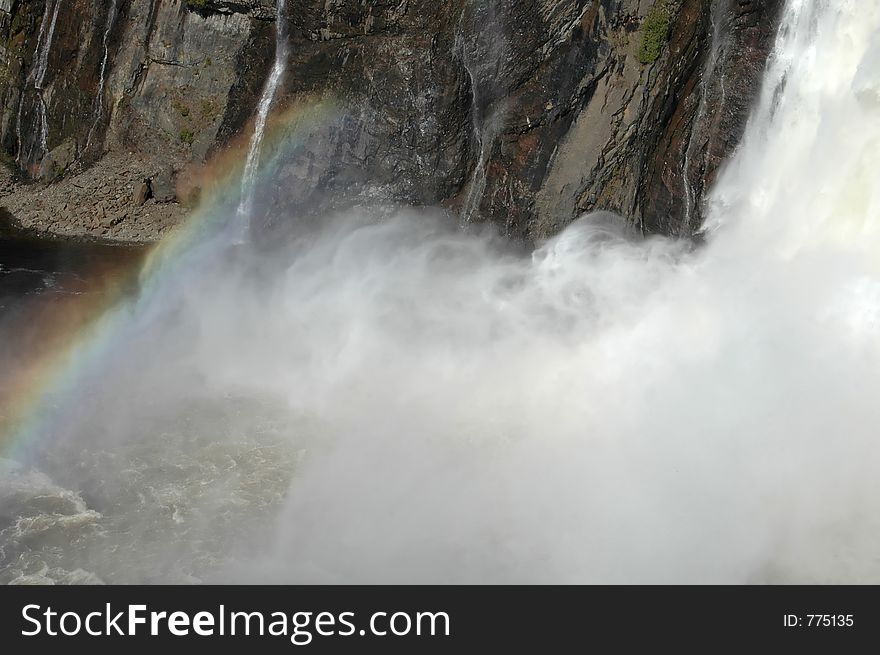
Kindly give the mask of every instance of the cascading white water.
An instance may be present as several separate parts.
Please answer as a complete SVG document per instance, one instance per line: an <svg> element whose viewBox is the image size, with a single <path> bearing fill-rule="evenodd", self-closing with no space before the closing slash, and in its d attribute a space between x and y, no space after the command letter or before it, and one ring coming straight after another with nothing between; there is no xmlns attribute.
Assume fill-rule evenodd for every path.
<svg viewBox="0 0 880 655"><path fill-rule="evenodd" d="M3 515L17 517L0 534L5 580L210 581L335 582L878 582L880 526L880 403L880 14L880 4L853 0L789 0L761 96L741 147L709 195L707 243L700 247L665 239L632 240L610 216L587 216L527 256L495 238L455 230L447 219L408 212L380 222L358 213L333 219L268 253L221 251L148 278L153 293L115 317L129 328L113 335L126 354L69 382L75 394L39 458L40 475L14 466L0 480L0 498L12 499Z"/></svg>
<svg viewBox="0 0 880 655"><path fill-rule="evenodd" d="M777 248L792 256L804 247L829 246L831 240L851 239L853 246L873 244L878 230L878 143L880 139L880 34L878 28L879 6L854 0L790 0L786 6L777 43L769 61L762 92L737 155L721 176L712 196L707 230L712 231L724 224L766 248ZM734 240L733 235L715 239L722 245Z"/></svg>
<svg viewBox="0 0 880 655"><path fill-rule="evenodd" d="M479 153L471 179L461 213L462 219L465 223L469 222L477 208L484 192L486 183L485 166L487 140L484 135L479 106L479 90L468 55L462 32L463 13L460 20L456 38L455 47L461 58L462 64L469 78L471 93L471 121L472 131L477 141Z"/></svg>
<svg viewBox="0 0 880 655"><path fill-rule="evenodd" d="M265 130L269 114L285 71L287 55L287 32L285 12L285 0L277 0L276 15L276 48L274 62L260 99L254 125L254 131L251 138L241 183L241 198L236 213L236 222L243 235L248 232L255 199L256 181Z"/></svg>
<svg viewBox="0 0 880 655"><path fill-rule="evenodd" d="M38 96L37 115L37 120L39 132L39 141L43 155L47 151L48 123L47 109L43 95L45 79L48 68L48 61L61 4L61 0L57 0L53 3L46 2L35 49L35 61L31 71L28 76L25 87L32 85ZM17 134L18 148L17 161L21 161L23 150L23 139L21 122L23 113L23 93L19 104L17 126Z"/></svg>
<svg viewBox="0 0 880 655"><path fill-rule="evenodd" d="M35 88L42 90L42 88L48 68L48 59L53 40L60 8L61 4L60 0L56 0L52 10L51 18L45 40L38 40L37 53L38 51L37 65L35 71L34 80Z"/></svg>
<svg viewBox="0 0 880 655"><path fill-rule="evenodd" d="M482 3L478 1L470 4L471 39L467 35L464 23L468 8L463 9L457 25L453 48L468 77L471 96L470 111L472 133L477 145L477 156L460 213L462 223L468 224L479 211L487 183L486 168L499 128L501 109L485 102L480 89L481 80L480 67L488 67L491 75L498 75L498 62L504 59L503 35L499 33L496 26L497 20L492 3ZM476 22L480 22L480 29L475 29ZM481 40L490 42L480 44Z"/></svg>
<svg viewBox="0 0 880 655"><path fill-rule="evenodd" d="M48 60L52 45L59 12L61 5L61 0L56 0L48 32L42 48L39 52L38 64L33 87L38 91L39 99L40 141L41 151L44 155L48 149L47 139L49 130L48 121L48 111L44 94L45 77L48 69Z"/></svg>
<svg viewBox="0 0 880 655"><path fill-rule="evenodd" d="M472 109L471 107L473 131L478 143L478 159L474 168L461 214L464 222L469 222L478 208L485 190L486 182L486 164L487 150L490 140L486 138L479 120L478 103L478 92L474 77L469 67L465 64L466 70L470 78L472 91Z"/></svg>
<svg viewBox="0 0 880 655"><path fill-rule="evenodd" d="M690 179L691 164L695 149L699 147L694 133L705 116L708 104L710 86L717 78L721 88L719 107L725 107L724 72L719 70L720 60L723 52L725 33L724 18L729 7L729 0L714 0L710 9L711 39L711 47L700 79L698 107L691 125L691 133L685 147L682 176L685 204L684 224L686 233L691 235L693 228L694 211L702 201L702 197L697 197ZM702 166L699 173L702 175Z"/></svg>
<svg viewBox="0 0 880 655"><path fill-rule="evenodd" d="M109 44L110 38L117 16L117 8L118 0L111 0L108 10L102 41L102 57L99 72L99 81L94 103L94 116L88 133L84 150L88 151L93 137L96 130L99 126L104 114L104 95L106 80L107 65L109 57Z"/></svg>

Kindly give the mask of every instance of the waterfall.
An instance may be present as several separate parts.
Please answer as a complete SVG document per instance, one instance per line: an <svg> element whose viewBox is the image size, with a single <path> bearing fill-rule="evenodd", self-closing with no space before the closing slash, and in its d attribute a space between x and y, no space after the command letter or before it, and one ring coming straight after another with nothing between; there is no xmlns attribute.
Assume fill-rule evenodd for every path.
<svg viewBox="0 0 880 655"><path fill-rule="evenodd" d="M462 223L469 223L479 210L487 182L486 167L499 126L499 110L493 107L492 93L484 95L480 90L481 80L486 80L485 68L495 66L496 70L487 71L490 76L497 76L499 63L507 55L503 51L503 36L496 28L494 5L477 3L472 6L471 25L475 23L480 12L486 14L480 21L484 28L470 45L465 35L464 25L467 8L463 9L456 29L454 49L468 77L471 94L470 113L472 134L478 146L478 158L467 186L467 193L460 214ZM480 43L481 38L490 42Z"/></svg>
<svg viewBox="0 0 880 655"><path fill-rule="evenodd" d="M749 232L749 238L758 240L768 231L789 254L807 243L819 243L830 235L837 239L864 231L863 238L880 231L880 186L878 154L880 138L880 8L877 4L845 0L789 0L784 11L776 46L770 58L757 107L750 118L742 144L710 195L706 229L711 232L731 223Z"/></svg>
<svg viewBox="0 0 880 655"><path fill-rule="evenodd" d="M40 138L41 154L45 154L48 150L48 111L44 95L44 82L48 67L48 59L52 44L60 7L63 0L56 0L49 29L39 55L38 64L33 87L38 91L39 102L38 109L40 124Z"/></svg>
<svg viewBox="0 0 880 655"><path fill-rule="evenodd" d="M110 6L108 10L102 42L102 57L99 72L99 82L94 102L94 117L88 133L84 150L88 151L95 131L99 126L104 114L104 94L106 82L106 73L109 54L109 41L111 34L117 15L117 10L118 0L111 0Z"/></svg>
<svg viewBox="0 0 880 655"><path fill-rule="evenodd" d="M276 46L274 63L260 99L252 136L250 142L241 185L241 198L236 213L236 223L244 235L248 233L254 204L256 181L263 139L268 117L285 71L287 52L287 33L284 15L285 0L278 0L276 11Z"/></svg>
<svg viewBox="0 0 880 655"><path fill-rule="evenodd" d="M462 207L461 217L464 223L470 222L472 215L477 210L485 188L486 180L485 164L486 160L486 139L483 133L482 119L479 104L478 85L468 53L462 31L463 12L457 29L455 48L459 55L463 66L469 79L471 94L471 127L473 135L478 145L479 157L474 169L465 201Z"/></svg>
<svg viewBox="0 0 880 655"><path fill-rule="evenodd" d="M31 71L28 76L25 87L32 86L37 93L38 98L37 111L37 120L39 131L39 140L43 155L47 151L48 125L47 109L43 93L43 86L48 67L48 61L62 0L56 0L54 5L48 0L45 6L35 49L35 61ZM22 121L25 89L23 88L18 109L17 132L18 150L16 162L20 162L23 154L23 146Z"/></svg>
<svg viewBox="0 0 880 655"><path fill-rule="evenodd" d="M724 26L723 22L725 13L729 5L728 0L714 0L710 9L711 31L711 47L700 79L698 107L691 124L690 133L684 152L682 177L685 202L685 229L689 234L693 228L693 212L702 200L702 195L698 198L690 177L691 164L694 150L697 146L696 132L700 124L705 117L708 104L710 87L715 83L716 77L721 88L721 99L718 106L723 110L725 103L725 95L723 71L718 71L723 49ZM699 175L703 175L703 165L699 169ZM705 149L701 160L705 163Z"/></svg>
<svg viewBox="0 0 880 655"><path fill-rule="evenodd" d="M41 32L37 47L39 52L34 82L36 89L42 90L45 77L48 67L48 59L52 44L60 8L61 4L61 0L56 0L48 30L44 42L42 39L42 24L41 27Z"/></svg>

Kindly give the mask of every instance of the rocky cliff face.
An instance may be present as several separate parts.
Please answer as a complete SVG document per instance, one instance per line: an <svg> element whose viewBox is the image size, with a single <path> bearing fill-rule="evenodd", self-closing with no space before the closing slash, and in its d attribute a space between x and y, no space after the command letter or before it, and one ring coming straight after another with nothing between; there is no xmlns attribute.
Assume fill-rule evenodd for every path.
<svg viewBox="0 0 880 655"><path fill-rule="evenodd" d="M305 102L331 101L335 109L286 156L263 197L277 201L263 204L275 223L291 219L270 210L282 206L316 214L330 205L387 200L449 207L469 221L495 220L512 236L533 240L549 236L584 211L601 207L622 213L646 231L689 236L700 226L700 200L721 162L737 144L770 47L781 0L398 0L288 0L283 15L290 37L284 82L275 110ZM68 207L35 208L33 185L6 184L6 204L24 220L58 229L66 222L74 231L143 238L156 235L149 222L174 223L191 185L181 184L192 167L241 143L235 136L247 131L274 57L276 0L0 0L0 145L7 163L28 180L39 180L40 203L59 195Z"/></svg>

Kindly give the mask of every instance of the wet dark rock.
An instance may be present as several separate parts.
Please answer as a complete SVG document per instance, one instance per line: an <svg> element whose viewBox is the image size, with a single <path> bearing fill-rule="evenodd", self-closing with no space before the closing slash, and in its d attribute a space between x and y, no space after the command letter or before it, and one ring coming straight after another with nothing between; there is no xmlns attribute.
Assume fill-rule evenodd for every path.
<svg viewBox="0 0 880 655"><path fill-rule="evenodd" d="M276 175L260 184L257 222L269 229L299 220L317 220L329 208L388 201L446 207L472 221L494 221L513 237L536 241L552 235L584 211L603 209L620 213L646 232L691 236L701 225L700 201L721 164L739 142L774 35L782 0L668 0L669 30L656 61L645 65L639 57L643 21L653 3L649 0L450 0L290 0L286 17L290 39L286 76L274 110L295 130L294 145L281 151ZM111 22L108 1L63 0L51 48L41 55L36 45L52 1L0 2L0 148L27 178L76 174L107 159L128 155L144 163L156 204L174 202L178 181L214 157L241 159L257 104L274 58L275 0L209 0L196 6L177 0L131 0L120 3L120 14ZM133 187L113 189L114 197L133 198L137 207L142 194ZM45 115L47 129L45 154L37 127ZM38 90L35 78L43 55L47 66Z"/></svg>
<svg viewBox="0 0 880 655"><path fill-rule="evenodd" d="M700 24L704 25L700 58L690 72L684 86L689 92L670 109L669 120L660 120L656 154L649 163L639 195L645 230L651 232L691 235L701 224L700 201L713 182L720 166L736 147L743 135L751 107L758 94L765 63L772 46L784 0L714 0L700 7ZM688 191L693 206L688 210ZM715 62L711 60L714 45Z"/></svg>

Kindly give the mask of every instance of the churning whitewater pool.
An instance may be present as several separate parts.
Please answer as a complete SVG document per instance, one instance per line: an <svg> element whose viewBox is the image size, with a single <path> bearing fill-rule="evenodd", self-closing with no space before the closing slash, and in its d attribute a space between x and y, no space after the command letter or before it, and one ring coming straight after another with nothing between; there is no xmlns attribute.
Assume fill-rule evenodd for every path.
<svg viewBox="0 0 880 655"><path fill-rule="evenodd" d="M291 425L273 416L273 408L233 401L192 408L177 415L142 423L143 435L131 436L123 447L95 447L57 458L47 455L45 469L55 469L52 477L33 467L24 468L3 460L3 480L0 484L2 581L22 584L128 582L152 583L209 581L218 569L228 571L238 559L257 562L266 549L271 530L266 530L286 494L300 452L283 437Z"/></svg>
<svg viewBox="0 0 880 655"><path fill-rule="evenodd" d="M4 348L3 469L0 479L0 579L4 582L616 582L620 583L879 582L880 526L880 166L880 5L851 1L788 1L761 95L742 144L711 193L704 245L633 236L621 220L606 214L584 216L554 239L525 254L491 233L462 229L444 212L404 210L380 217L365 210L330 217L270 249L235 242L236 203L204 208L201 231L153 254L122 289L89 294L46 313L24 309L3 323ZM51 354L25 335L47 325Z"/></svg>

